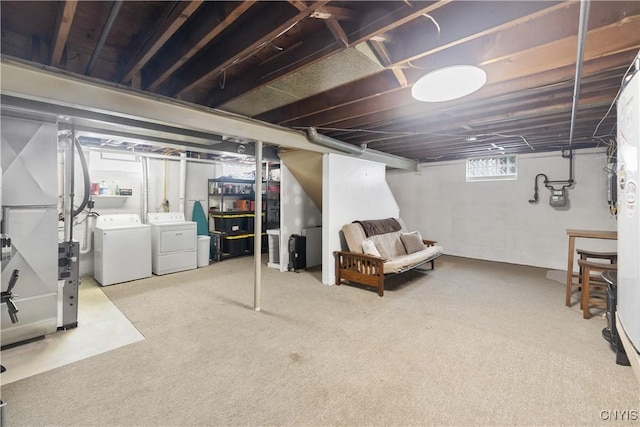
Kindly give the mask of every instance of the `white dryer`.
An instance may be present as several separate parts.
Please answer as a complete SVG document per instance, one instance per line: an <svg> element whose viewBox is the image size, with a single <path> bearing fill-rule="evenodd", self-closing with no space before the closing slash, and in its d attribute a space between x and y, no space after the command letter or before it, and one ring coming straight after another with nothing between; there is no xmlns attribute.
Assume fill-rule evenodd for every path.
<svg viewBox="0 0 640 427"><path fill-rule="evenodd" d="M97 282L104 286L144 278L151 276L151 227L147 224L142 224L138 215L132 214L116 214L112 215L105 215L98 217L94 233L94 276Z"/></svg>
<svg viewBox="0 0 640 427"><path fill-rule="evenodd" d="M155 275L160 275L197 268L197 223L192 221L186 221L183 213L179 212L148 213L148 221L151 227L152 271Z"/></svg>

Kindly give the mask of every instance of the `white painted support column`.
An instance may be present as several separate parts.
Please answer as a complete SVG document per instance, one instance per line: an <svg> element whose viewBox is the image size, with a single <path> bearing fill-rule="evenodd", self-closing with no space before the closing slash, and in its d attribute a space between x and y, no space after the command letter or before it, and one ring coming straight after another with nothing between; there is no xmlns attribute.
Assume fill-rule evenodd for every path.
<svg viewBox="0 0 640 427"><path fill-rule="evenodd" d="M181 212L187 217L185 210L185 203L186 181L186 153L182 152L184 153L180 153L180 170L179 185L179 189L178 212Z"/></svg>
<svg viewBox="0 0 640 427"><path fill-rule="evenodd" d="M254 234L254 258L255 262L254 285L254 310L260 311L261 283L262 235L262 157L263 145L262 141L256 141L255 146L255 163L256 167L255 180L255 201Z"/></svg>

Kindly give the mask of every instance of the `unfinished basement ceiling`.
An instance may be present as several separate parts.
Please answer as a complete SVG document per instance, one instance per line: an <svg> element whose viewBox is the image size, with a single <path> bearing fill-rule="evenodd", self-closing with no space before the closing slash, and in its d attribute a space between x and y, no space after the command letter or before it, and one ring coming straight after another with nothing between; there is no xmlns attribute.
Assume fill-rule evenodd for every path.
<svg viewBox="0 0 640 427"><path fill-rule="evenodd" d="M384 67L377 62L371 51L366 44L363 43L355 47L345 49L278 80L255 91L241 96L220 107L221 109L251 117L288 104L320 94L366 76L382 71Z"/></svg>
<svg viewBox="0 0 640 427"><path fill-rule="evenodd" d="M47 2L1 1L2 57L19 59L209 107L237 113L296 130L318 127L319 132L358 147L362 146L419 161L437 161L482 155L502 147L504 153L526 153L558 150L568 145L578 44L580 2L572 1L293 1L134 1L67 1ZM590 1L579 102L574 131L573 148L582 148L609 145L615 135L615 107L609 111L625 75L640 47L640 1ZM426 72L454 64L476 64L487 72L487 84L471 96L443 103L421 103L410 98L411 86Z"/></svg>

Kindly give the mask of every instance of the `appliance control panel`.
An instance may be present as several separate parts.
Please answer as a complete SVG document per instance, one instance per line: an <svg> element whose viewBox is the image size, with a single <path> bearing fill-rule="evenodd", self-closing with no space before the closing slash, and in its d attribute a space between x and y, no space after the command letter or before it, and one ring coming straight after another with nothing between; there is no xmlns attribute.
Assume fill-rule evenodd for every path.
<svg viewBox="0 0 640 427"><path fill-rule="evenodd" d="M154 213L148 213L148 222L151 224L156 223L168 223L185 222L185 218L184 213L180 212L158 212Z"/></svg>

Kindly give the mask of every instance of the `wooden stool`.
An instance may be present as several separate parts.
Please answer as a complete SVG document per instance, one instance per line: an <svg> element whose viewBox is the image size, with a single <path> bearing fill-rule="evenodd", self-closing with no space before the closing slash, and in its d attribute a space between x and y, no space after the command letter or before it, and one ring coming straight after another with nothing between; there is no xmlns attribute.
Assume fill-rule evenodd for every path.
<svg viewBox="0 0 640 427"><path fill-rule="evenodd" d="M602 279L602 272L606 270L617 270L617 264L598 263L580 259L578 262L581 272L581 277L580 281L581 287L581 308L583 312L583 318L587 320L590 316L590 307L595 306L606 309L607 307L607 295L606 290L607 286L606 282ZM592 276L592 273L598 274Z"/></svg>
<svg viewBox="0 0 640 427"><path fill-rule="evenodd" d="M582 260L591 259L596 259L609 260L611 264L617 264L617 252L597 252L588 250L578 249L576 251Z"/></svg>
<svg viewBox="0 0 640 427"><path fill-rule="evenodd" d="M581 249L576 250L580 260L597 259L605 260L609 260L610 264L617 264L617 252L599 252ZM571 298L573 287L577 287L579 291L581 290L582 274L582 269L579 264L579 272L577 276L578 282L576 283L572 282L567 284L566 295L566 305L569 306L571 305ZM581 304L580 307L582 310L582 299L580 299ZM573 277L576 277L575 273ZM600 280L596 279L598 281Z"/></svg>

